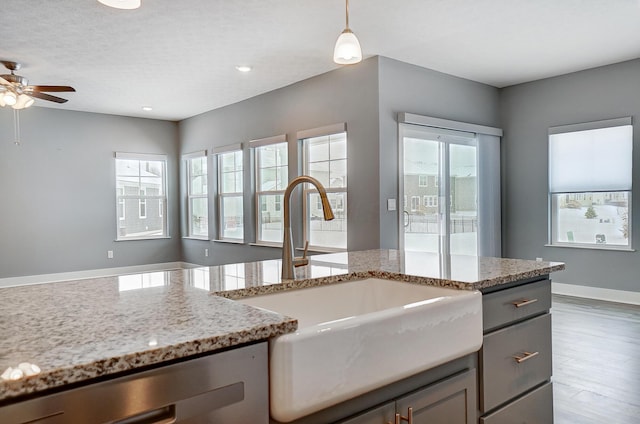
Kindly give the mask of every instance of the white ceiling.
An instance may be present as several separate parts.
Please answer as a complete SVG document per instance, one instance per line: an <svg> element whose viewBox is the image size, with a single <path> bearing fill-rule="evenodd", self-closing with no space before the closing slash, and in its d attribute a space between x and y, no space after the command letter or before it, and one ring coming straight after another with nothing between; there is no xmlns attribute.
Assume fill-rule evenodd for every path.
<svg viewBox="0 0 640 424"><path fill-rule="evenodd" d="M344 0L142 0L142 8L131 11L111 9L93 0L1 0L0 59L23 62L21 73L33 84L75 86L77 93L62 93L70 102L60 106L37 99L37 105L83 111L174 120L178 120L242 100L338 68L331 60L335 40L344 27ZM501 87L640 57L640 0L350 0L350 26L360 40L365 57L380 55L495 86ZM243 64L253 66L253 72L241 74L234 67ZM141 108L147 104L154 110L146 113Z"/></svg>

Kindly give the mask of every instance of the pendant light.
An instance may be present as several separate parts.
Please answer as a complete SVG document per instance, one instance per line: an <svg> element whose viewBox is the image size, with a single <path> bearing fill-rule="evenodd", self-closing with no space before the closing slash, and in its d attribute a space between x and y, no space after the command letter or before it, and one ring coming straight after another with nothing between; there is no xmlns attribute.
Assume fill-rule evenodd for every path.
<svg viewBox="0 0 640 424"><path fill-rule="evenodd" d="M135 9L139 8L141 4L141 0L97 0L101 3L105 5L113 8L129 10Z"/></svg>
<svg viewBox="0 0 640 424"><path fill-rule="evenodd" d="M334 50L334 62L338 64L355 64L361 62L362 58L362 52L360 44L356 36L349 28L349 0L346 0L346 27L337 39Z"/></svg>

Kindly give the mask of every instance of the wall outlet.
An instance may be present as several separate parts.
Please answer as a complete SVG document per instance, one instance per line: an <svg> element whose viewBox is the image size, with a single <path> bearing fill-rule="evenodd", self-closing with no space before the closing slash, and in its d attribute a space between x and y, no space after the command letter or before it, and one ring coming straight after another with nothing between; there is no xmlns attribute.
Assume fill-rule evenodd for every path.
<svg viewBox="0 0 640 424"><path fill-rule="evenodd" d="M205 257L208 257L209 255L209 250L210 249L206 248L205 247L204 252Z"/></svg>
<svg viewBox="0 0 640 424"><path fill-rule="evenodd" d="M113 251L114 250L108 250L107 253L107 258L109 259L113 259L114 256Z"/></svg>
<svg viewBox="0 0 640 424"><path fill-rule="evenodd" d="M544 260L543 259L542 257L536 257L536 261L540 262Z"/></svg>

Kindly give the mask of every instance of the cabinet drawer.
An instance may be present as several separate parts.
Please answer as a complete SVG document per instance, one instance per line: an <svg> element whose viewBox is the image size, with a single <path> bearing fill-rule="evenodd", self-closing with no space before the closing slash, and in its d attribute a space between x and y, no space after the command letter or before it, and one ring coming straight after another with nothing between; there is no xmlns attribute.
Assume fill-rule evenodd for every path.
<svg viewBox="0 0 640 424"><path fill-rule="evenodd" d="M550 379L552 371L551 338L551 317L549 313L485 335L483 346L480 352L481 378L481 411L486 412L538 385Z"/></svg>
<svg viewBox="0 0 640 424"><path fill-rule="evenodd" d="M547 383L504 407L480 419L480 424L511 424L515 423L528 424L549 424L553 423L553 396L552 383Z"/></svg>
<svg viewBox="0 0 640 424"><path fill-rule="evenodd" d="M549 310L551 306L551 287L550 280L546 279L541 281L483 295L483 328L485 333L499 327L536 315L543 313Z"/></svg>

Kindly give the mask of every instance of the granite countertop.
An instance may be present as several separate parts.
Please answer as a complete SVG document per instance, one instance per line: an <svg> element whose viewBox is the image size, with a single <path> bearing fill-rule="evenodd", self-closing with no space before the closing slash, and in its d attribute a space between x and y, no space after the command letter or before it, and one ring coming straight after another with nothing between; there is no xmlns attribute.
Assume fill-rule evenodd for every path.
<svg viewBox="0 0 640 424"><path fill-rule="evenodd" d="M443 256L433 253L380 249L372 250L318 255L309 257L309 265L295 269L296 275L295 280L281 280L281 260L274 260L195 269L191 272L205 272L212 292L219 296L235 299L287 290L362 279L371 277L466 290L480 290L516 281L542 276L565 268L564 263L501 258L454 255Z"/></svg>
<svg viewBox="0 0 640 424"><path fill-rule="evenodd" d="M206 284L187 270L157 272L6 288L0 289L0 297L3 303L0 314L0 391L0 401L91 379L255 341L295 331L297 320L266 311L246 306L228 299L211 295ZM20 363L34 364L40 369L39 373L13 380L5 370L18 367Z"/></svg>
<svg viewBox="0 0 640 424"><path fill-rule="evenodd" d="M308 266L296 268L296 280L280 280L281 260L276 260L156 272L5 288L0 289L0 297L4 302L0 317L0 403L18 397L135 369L265 339L294 331L298 327L295 319L244 305L230 300L254 295L372 277L469 290L476 290L543 275L564 269L563 263L463 256L440 256L436 254L387 250L370 250L312 256ZM17 368L20 363L36 364L36 374L12 377L4 370Z"/></svg>

